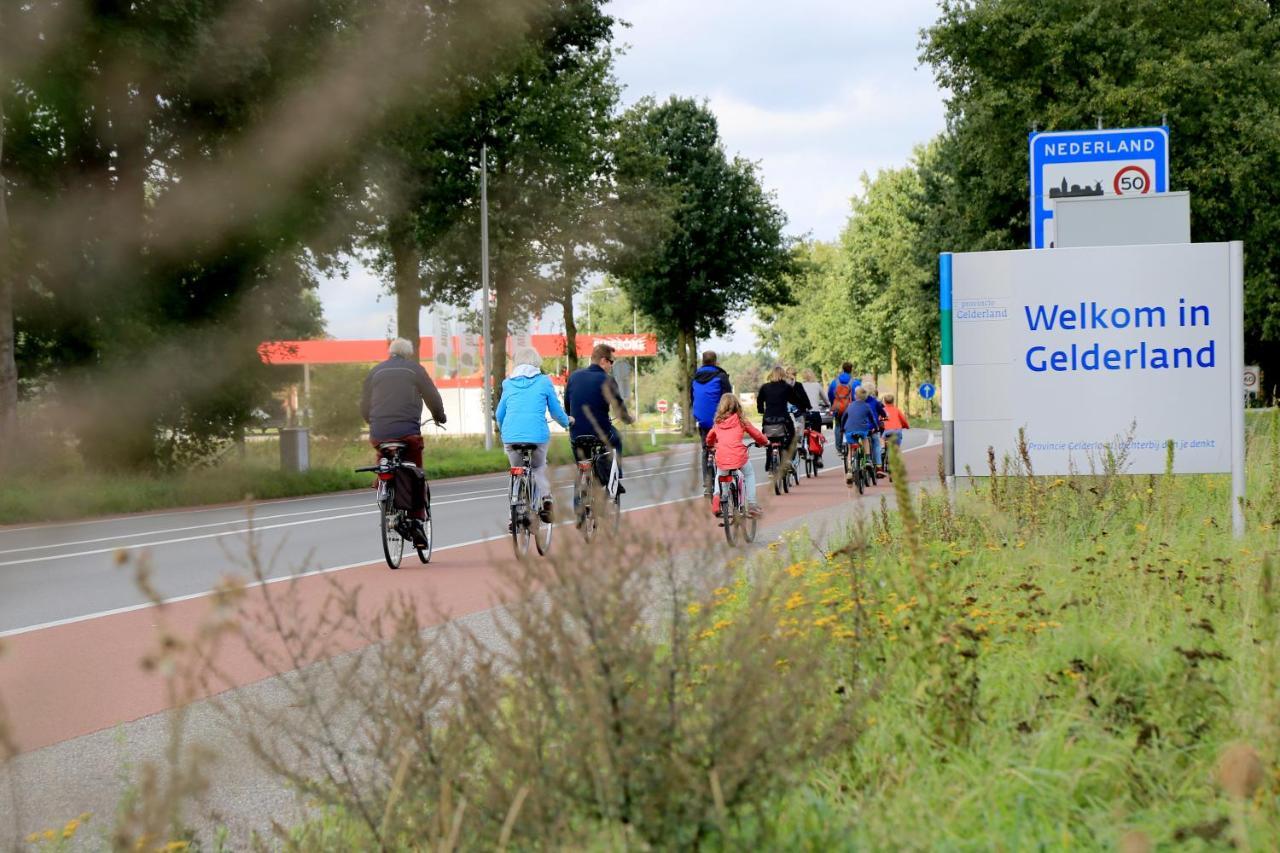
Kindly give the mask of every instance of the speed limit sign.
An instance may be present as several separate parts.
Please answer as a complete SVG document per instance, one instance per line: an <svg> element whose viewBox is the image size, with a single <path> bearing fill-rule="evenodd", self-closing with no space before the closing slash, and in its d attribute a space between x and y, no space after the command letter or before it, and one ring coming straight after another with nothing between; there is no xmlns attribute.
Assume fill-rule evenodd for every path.
<svg viewBox="0 0 1280 853"><path fill-rule="evenodd" d="M1152 184L1151 177L1147 169L1135 164L1125 166L1117 171L1113 180L1113 189L1115 194L1119 196L1130 194L1145 194L1151 191Z"/></svg>
<svg viewBox="0 0 1280 853"><path fill-rule="evenodd" d="M1258 366L1245 366L1243 376L1244 390L1246 395L1257 396L1260 385L1260 372Z"/></svg>

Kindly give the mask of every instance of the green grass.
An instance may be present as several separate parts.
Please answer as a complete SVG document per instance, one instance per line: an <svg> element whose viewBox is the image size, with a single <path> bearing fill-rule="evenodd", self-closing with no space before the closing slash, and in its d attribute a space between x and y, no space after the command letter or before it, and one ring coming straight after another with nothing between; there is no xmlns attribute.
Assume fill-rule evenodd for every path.
<svg viewBox="0 0 1280 853"><path fill-rule="evenodd" d="M1222 476L1002 479L981 481L951 510L940 496L915 500L917 520L904 524L889 513L854 535L852 550L814 558L795 543L789 568L806 576L812 591L796 618L800 628L831 633L830 667L813 675L814 691L852 681L867 686L863 733L849 754L813 764L804 779L734 846L758 842L789 849L1107 850L1142 836L1155 849L1273 849L1280 830L1280 564L1280 415L1250 419L1248 532L1242 541L1230 536L1229 480ZM1262 773L1249 799L1235 799L1218 767L1228 747L1243 742Z"/></svg>
<svg viewBox="0 0 1280 853"><path fill-rule="evenodd" d="M169 474L105 474L88 471L68 454L61 457L56 471L37 464L4 479L0 486L0 524L64 520L134 512L234 502L246 499L274 499L356 489L369 486L370 474L357 474L351 469L371 464L374 453L366 442L340 442L312 441L310 471L289 475L279 470L279 443L274 437L248 441L242 458L233 450L217 466ZM504 471L509 463L501 448L485 452L481 437L444 437L428 439L423 460L429 478L438 479ZM625 433L623 447L628 456L660 450L689 440L675 433L657 433L657 445L651 445L648 433ZM550 454L552 464L565 464L573 459L566 438L553 439Z"/></svg>

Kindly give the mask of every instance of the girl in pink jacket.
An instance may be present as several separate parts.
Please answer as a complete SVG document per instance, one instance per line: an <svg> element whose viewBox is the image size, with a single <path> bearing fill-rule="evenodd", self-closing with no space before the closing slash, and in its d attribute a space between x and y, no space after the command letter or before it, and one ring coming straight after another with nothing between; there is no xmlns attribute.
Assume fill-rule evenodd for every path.
<svg viewBox="0 0 1280 853"><path fill-rule="evenodd" d="M748 436L759 445L767 445L768 439L744 417L741 404L734 394L726 393L721 398L715 414L714 423L706 436L706 446L715 448L715 460L718 475L725 475L734 470L741 469L749 510L754 515L759 515L760 510L756 500L756 485L754 468L749 462L748 449L743 440Z"/></svg>

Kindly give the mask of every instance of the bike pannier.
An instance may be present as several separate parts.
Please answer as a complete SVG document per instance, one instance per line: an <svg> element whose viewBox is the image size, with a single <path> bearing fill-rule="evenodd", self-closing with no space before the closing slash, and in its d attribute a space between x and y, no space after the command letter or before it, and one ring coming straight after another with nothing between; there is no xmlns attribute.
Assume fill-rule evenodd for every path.
<svg viewBox="0 0 1280 853"><path fill-rule="evenodd" d="M416 512L425 509L425 476L421 469L402 466L396 470L394 490L394 505L396 509Z"/></svg>

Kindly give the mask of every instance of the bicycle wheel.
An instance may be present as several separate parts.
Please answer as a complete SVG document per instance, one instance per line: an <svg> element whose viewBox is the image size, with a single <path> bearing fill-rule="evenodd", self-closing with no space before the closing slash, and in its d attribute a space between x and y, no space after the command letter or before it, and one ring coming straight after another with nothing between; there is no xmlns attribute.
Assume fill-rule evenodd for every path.
<svg viewBox="0 0 1280 853"><path fill-rule="evenodd" d="M402 512L394 508L393 500L389 497L380 504L380 521L382 544L385 558L389 567L394 570L400 567L405 545L405 541L400 531Z"/></svg>
<svg viewBox="0 0 1280 853"><path fill-rule="evenodd" d="M529 515L529 483L527 475L514 478L512 484L511 523L511 530L515 552L518 557L527 555L530 549L531 535Z"/></svg>
<svg viewBox="0 0 1280 853"><path fill-rule="evenodd" d="M863 493L865 488L864 477L864 467L861 461L861 454L855 456L853 463L854 467L854 478L859 494Z"/></svg>
<svg viewBox="0 0 1280 853"><path fill-rule="evenodd" d="M787 464L780 459L778 465L778 471L780 475L783 493L789 493L791 484L790 470Z"/></svg>
<svg viewBox="0 0 1280 853"><path fill-rule="evenodd" d="M433 545L433 531L432 520L430 514L430 508L428 505L427 512L427 516L423 522L423 530L425 541L425 547L415 547L420 561L424 564L429 563L432 555Z"/></svg>
<svg viewBox="0 0 1280 853"><path fill-rule="evenodd" d="M736 487L732 483L726 488L721 490L720 506L722 519L722 524L727 542L731 546L735 544L736 534L736 518L738 498Z"/></svg>
<svg viewBox="0 0 1280 853"><path fill-rule="evenodd" d="M742 532L746 542L754 542L757 532L758 521L749 511L744 503L743 510L743 515L741 516Z"/></svg>
<svg viewBox="0 0 1280 853"><path fill-rule="evenodd" d="M598 523L594 510L593 478L590 472L581 472L575 484L575 498L577 503L576 514L576 523L583 536L585 541L590 542L596 531Z"/></svg>
<svg viewBox="0 0 1280 853"><path fill-rule="evenodd" d="M806 454L805 459L805 466L806 478L811 478L816 476L816 461L811 454Z"/></svg>
<svg viewBox="0 0 1280 853"><path fill-rule="evenodd" d="M781 472L780 459L777 449L774 445L770 444L767 451L766 458L766 472L772 474L772 481L775 495L781 495L783 490L782 488L785 475Z"/></svg>
<svg viewBox="0 0 1280 853"><path fill-rule="evenodd" d="M533 537L538 553L544 556L549 552L553 535L554 525L554 521L543 521L539 515L534 514L532 518L532 523L534 527Z"/></svg>

